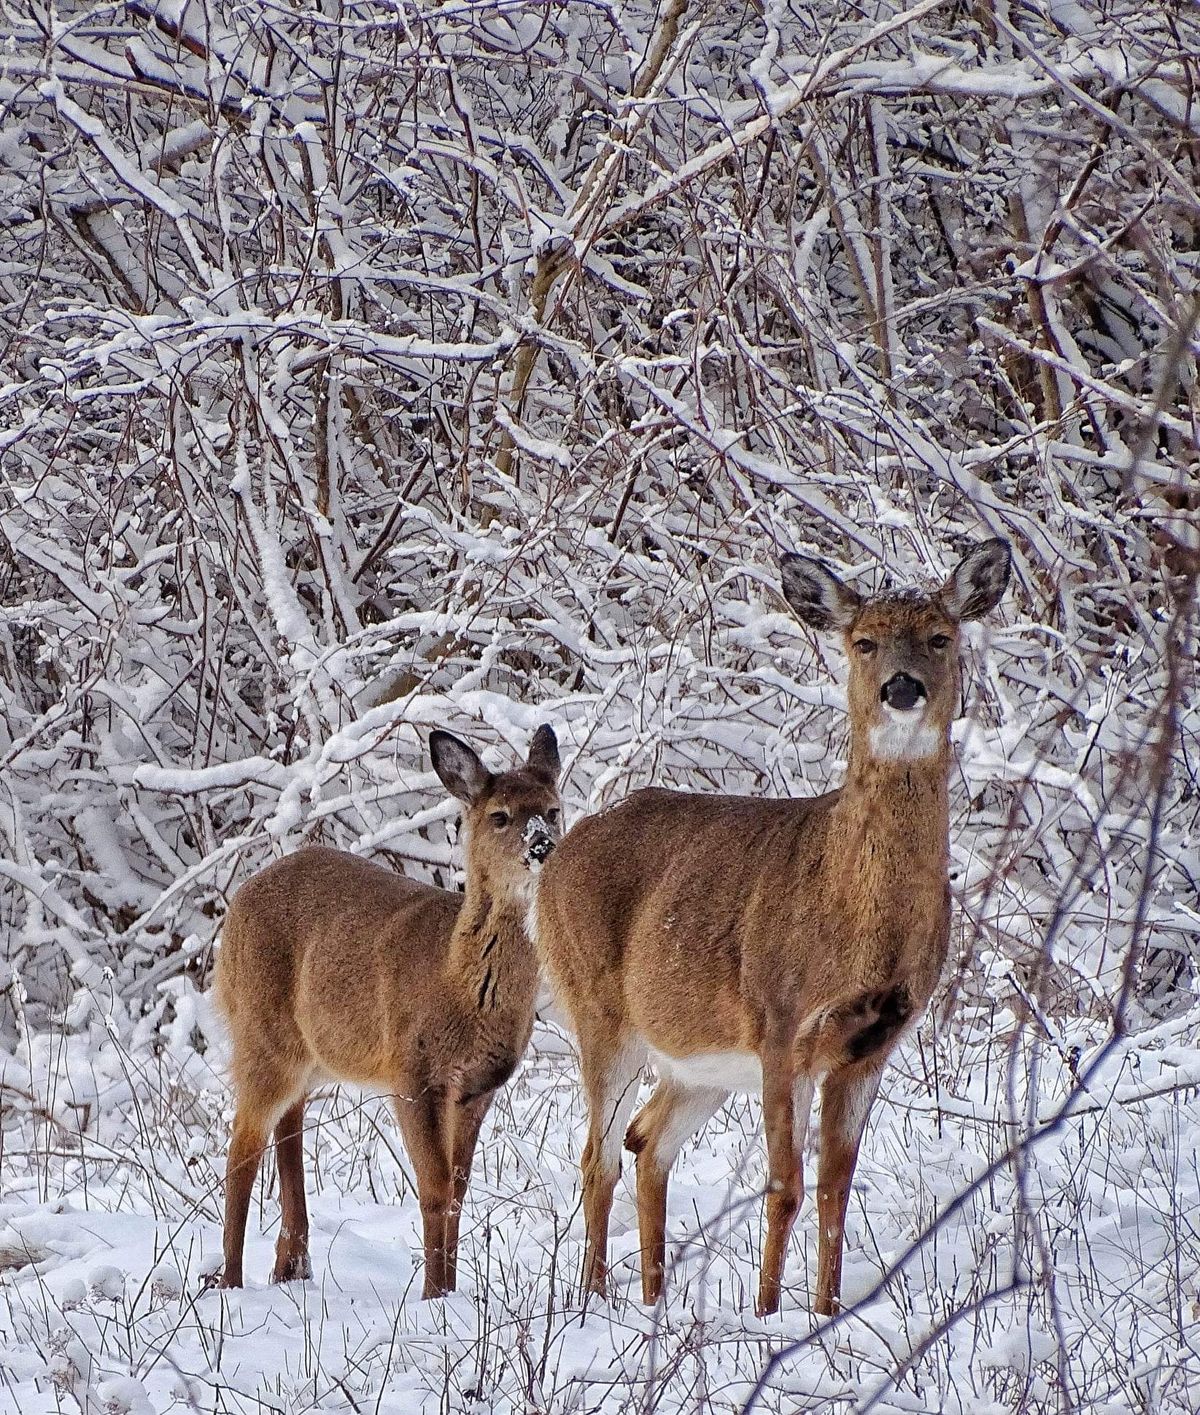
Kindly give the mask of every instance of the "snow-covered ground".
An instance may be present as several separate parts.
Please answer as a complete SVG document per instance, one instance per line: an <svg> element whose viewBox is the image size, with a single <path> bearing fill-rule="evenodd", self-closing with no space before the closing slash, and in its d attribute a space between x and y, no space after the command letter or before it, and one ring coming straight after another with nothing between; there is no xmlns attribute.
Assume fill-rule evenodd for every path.
<svg viewBox="0 0 1200 1415"><path fill-rule="evenodd" d="M245 1291L206 1290L204 1277L219 1265L223 1154L229 1117L219 1039L202 1003L180 992L175 1023L138 1051L109 1038L100 1006L86 1035L6 1061L0 1248L0 1411L368 1411L375 1412L529 1411L1007 1411L1192 1412L1200 1408L1200 1169L1200 1073L1194 1012L1111 1049L1061 1125L1050 1123L1074 1085L1066 1062L982 1021L936 1037L930 1017L895 1059L865 1142L850 1213L844 1294L850 1311L831 1325L809 1315L816 1238L811 1197L796 1223L783 1316L760 1322L751 1311L759 1244L762 1147L757 1101L735 1100L686 1147L675 1170L669 1211L675 1263L665 1304L648 1310L638 1301L636 1217L627 1166L613 1214L616 1301L582 1307L574 1289L583 1240L577 1165L584 1111L568 1042L541 1025L527 1061L492 1112L481 1146L464 1221L459 1294L439 1302L419 1301L419 1215L406 1159L383 1100L332 1090L310 1103L307 1140L315 1279L276 1288L267 1283L279 1215L268 1165L252 1215ZM1016 1165L1004 1157L1026 1128L1025 1081L1033 1075L1036 1139ZM1076 1034L1083 1072L1105 1038L1100 1030ZM196 1027L212 1034L206 1053L195 1050Z"/></svg>

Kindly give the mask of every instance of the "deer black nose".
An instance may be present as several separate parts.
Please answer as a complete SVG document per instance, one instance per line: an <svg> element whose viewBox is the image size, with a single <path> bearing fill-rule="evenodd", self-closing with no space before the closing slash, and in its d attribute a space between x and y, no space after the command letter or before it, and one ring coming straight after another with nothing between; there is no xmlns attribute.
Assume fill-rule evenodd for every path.
<svg viewBox="0 0 1200 1415"><path fill-rule="evenodd" d="M925 687L919 680L904 672L900 672L894 675L881 689L881 699L889 706L899 711L910 711L918 702L926 697Z"/></svg>
<svg viewBox="0 0 1200 1415"><path fill-rule="evenodd" d="M541 817L533 817L529 822L524 833L525 857L527 864L541 864L552 852L556 843L545 822Z"/></svg>
<svg viewBox="0 0 1200 1415"><path fill-rule="evenodd" d="M541 863L551 854L555 846L554 840L548 835L539 835L530 842L527 848L527 856L530 862Z"/></svg>

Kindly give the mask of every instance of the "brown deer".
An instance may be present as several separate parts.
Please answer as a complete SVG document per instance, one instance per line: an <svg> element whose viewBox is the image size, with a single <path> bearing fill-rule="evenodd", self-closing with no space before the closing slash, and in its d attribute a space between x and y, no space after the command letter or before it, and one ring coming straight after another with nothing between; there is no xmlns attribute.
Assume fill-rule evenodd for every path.
<svg viewBox="0 0 1200 1415"><path fill-rule="evenodd" d="M346 852L316 846L266 866L237 892L229 908L216 968L216 995L230 1026L236 1110L228 1158L222 1287L241 1287L245 1228L255 1177L269 1137L274 1133L282 1214L272 1281L311 1277L303 1165L303 1118L307 1095L316 1084L332 1079L385 1090L390 1096L416 1176L424 1230L426 1299L455 1289L459 1219L479 1129L497 1090L513 1073L531 1037L540 968L525 928L532 882L560 836L559 757L554 731L545 725L536 730L525 765L498 775L490 773L472 749L445 731L430 733L433 767L449 792L465 805L466 892L462 895L419 883Z"/></svg>
<svg viewBox="0 0 1200 1415"><path fill-rule="evenodd" d="M862 1135L886 1059L902 1031L927 1005L946 957L949 936L948 815L949 730L959 697L959 624L989 611L1003 595L1011 566L1008 545L993 539L970 551L936 593L908 591L863 598L816 560L790 555L781 560L784 594L799 620L815 628L842 631L849 660L850 753L845 785L813 799L779 800L646 789L577 824L559 846L537 884L535 941L574 1026L589 1109L589 1133L582 1160L586 1290L605 1291L608 1226L622 1143L637 1156L637 1192L644 1301L657 1301L664 1282L666 1197L669 1170L683 1143L736 1091L761 1091L768 1158L767 1233L757 1304L760 1315L777 1310L786 1245L802 1195L801 1158L815 1084L823 1079L818 1187L819 1249L815 1309L829 1315L839 1298L846 1204ZM654 1095L626 1129L648 1057L659 1075Z"/></svg>

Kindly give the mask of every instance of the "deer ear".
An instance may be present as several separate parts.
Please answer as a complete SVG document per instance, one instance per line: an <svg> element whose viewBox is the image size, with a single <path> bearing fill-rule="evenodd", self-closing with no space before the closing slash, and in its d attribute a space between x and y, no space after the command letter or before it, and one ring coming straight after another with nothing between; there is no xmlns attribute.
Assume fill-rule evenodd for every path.
<svg viewBox="0 0 1200 1415"><path fill-rule="evenodd" d="M941 604L953 618L962 621L978 619L997 605L1006 590L1011 568L1011 547L1003 539L990 539L973 548L956 566L939 592Z"/></svg>
<svg viewBox="0 0 1200 1415"><path fill-rule="evenodd" d="M434 768L443 784L453 797L470 806L479 798L491 780L491 775L473 749L448 732L436 730L430 733L429 746Z"/></svg>
<svg viewBox="0 0 1200 1415"><path fill-rule="evenodd" d="M862 606L862 600L856 592L848 587L819 560L788 553L780 558L783 593L793 611L801 622L820 630L849 628Z"/></svg>
<svg viewBox="0 0 1200 1415"><path fill-rule="evenodd" d="M538 775L543 777L553 784L557 781L561 767L560 758L556 736L551 726L543 723L536 731L531 743L527 759L527 766Z"/></svg>

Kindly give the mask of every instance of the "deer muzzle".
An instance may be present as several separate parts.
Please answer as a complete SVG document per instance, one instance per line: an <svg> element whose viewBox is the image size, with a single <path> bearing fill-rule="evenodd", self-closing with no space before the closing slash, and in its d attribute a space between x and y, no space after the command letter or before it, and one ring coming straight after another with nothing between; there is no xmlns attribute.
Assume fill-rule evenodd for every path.
<svg viewBox="0 0 1200 1415"><path fill-rule="evenodd" d="M523 836L525 864L530 868L541 865L555 849L556 839L547 823L542 816L532 816L527 824Z"/></svg>
<svg viewBox="0 0 1200 1415"><path fill-rule="evenodd" d="M895 710L905 712L910 711L927 698L925 686L919 680L904 672L898 672L883 685L880 696L882 701Z"/></svg>

